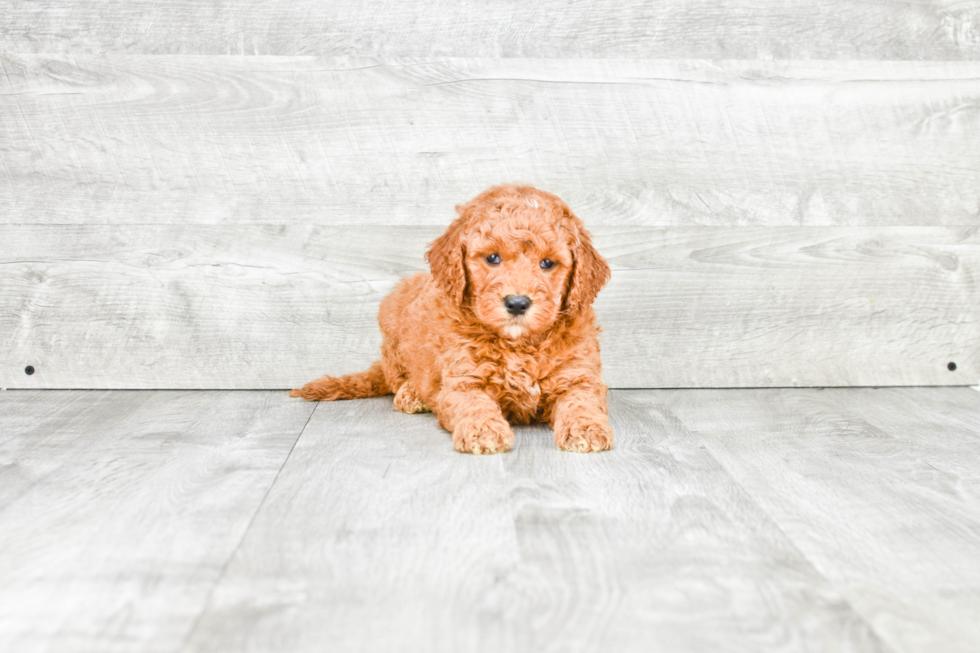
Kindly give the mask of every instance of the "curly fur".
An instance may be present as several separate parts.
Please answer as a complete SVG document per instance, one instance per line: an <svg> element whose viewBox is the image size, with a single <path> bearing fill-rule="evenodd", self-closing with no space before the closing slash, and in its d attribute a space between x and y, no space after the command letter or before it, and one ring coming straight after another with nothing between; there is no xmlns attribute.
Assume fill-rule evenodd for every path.
<svg viewBox="0 0 980 653"><path fill-rule="evenodd" d="M426 256L432 271L404 279L382 302L378 318L383 335L382 357L365 372L339 377L325 376L289 393L307 400L337 400L393 394L396 410L408 413L433 411L459 451L479 454L507 451L515 439L510 425L545 421L553 427L557 448L572 451L601 451L614 446L607 416L606 387L602 380L597 328L592 302L611 274L609 267L592 245L588 231L559 197L529 186L505 185L491 188L457 209L458 217L430 246ZM509 315L502 298L517 294L531 298L531 308L521 316ZM485 257L498 253L502 262L492 266ZM548 271L539 265L544 258L556 264Z"/></svg>

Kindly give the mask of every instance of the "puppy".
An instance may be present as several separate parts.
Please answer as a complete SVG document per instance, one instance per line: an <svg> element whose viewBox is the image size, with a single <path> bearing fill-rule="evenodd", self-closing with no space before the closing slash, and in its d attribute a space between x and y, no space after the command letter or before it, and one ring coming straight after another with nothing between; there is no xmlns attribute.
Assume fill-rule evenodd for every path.
<svg viewBox="0 0 980 653"><path fill-rule="evenodd" d="M364 372L340 377L325 376L290 392L290 396L313 400L338 400L394 394L394 408L404 413L434 412L460 452L486 454L507 451L515 440L510 425L545 421L553 428L556 447L567 451L595 452L613 448L613 434L608 422L605 384L602 380L598 333L592 302L611 274L608 265L594 248L582 223L559 197L529 186L504 185L491 188L456 209L459 217L429 247L426 257L432 271L403 279L381 303L379 321L383 337L381 359Z"/></svg>

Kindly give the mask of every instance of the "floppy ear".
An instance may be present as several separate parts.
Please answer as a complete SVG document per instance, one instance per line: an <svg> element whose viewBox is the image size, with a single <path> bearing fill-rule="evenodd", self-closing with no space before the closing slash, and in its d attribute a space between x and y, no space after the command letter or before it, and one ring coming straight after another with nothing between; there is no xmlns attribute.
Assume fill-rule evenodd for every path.
<svg viewBox="0 0 980 653"><path fill-rule="evenodd" d="M569 285L569 290L566 299L566 313L572 317L580 314L593 303L598 293L611 276L610 268L606 262L596 250L592 244L589 232L580 227L578 231L578 244L573 253L574 260Z"/></svg>
<svg viewBox="0 0 980 653"><path fill-rule="evenodd" d="M464 255L463 234L464 220L461 216L453 222L447 229L444 234L431 243L425 256L436 284L457 306L462 304L466 283L466 273L464 265Z"/></svg>

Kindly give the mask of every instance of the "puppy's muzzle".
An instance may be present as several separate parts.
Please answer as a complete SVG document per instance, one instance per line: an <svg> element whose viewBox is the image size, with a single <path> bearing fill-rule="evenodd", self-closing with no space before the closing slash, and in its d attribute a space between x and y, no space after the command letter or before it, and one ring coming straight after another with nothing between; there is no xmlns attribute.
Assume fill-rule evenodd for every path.
<svg viewBox="0 0 980 653"><path fill-rule="evenodd" d="M507 311L512 315L516 316L524 314L529 308L532 302L527 296L521 295L508 295L502 300Z"/></svg>

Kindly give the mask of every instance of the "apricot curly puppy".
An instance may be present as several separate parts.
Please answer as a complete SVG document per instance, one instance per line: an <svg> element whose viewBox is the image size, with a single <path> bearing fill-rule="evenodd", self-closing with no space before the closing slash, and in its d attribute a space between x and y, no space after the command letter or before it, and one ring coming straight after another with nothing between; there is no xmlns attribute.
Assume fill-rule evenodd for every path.
<svg viewBox="0 0 980 653"><path fill-rule="evenodd" d="M308 400L338 400L394 394L395 409L408 413L434 411L458 451L478 454L507 451L515 438L509 424L547 422L553 427L556 446L567 451L592 452L613 448L613 435L607 418L606 387L602 380L597 328L592 303L611 271L591 243L589 234L562 199L529 186L504 185L491 188L457 209L459 216L430 246L426 256L432 271L404 279L382 302L378 320L383 334L382 357L365 372L336 378L325 376L289 393Z"/></svg>

